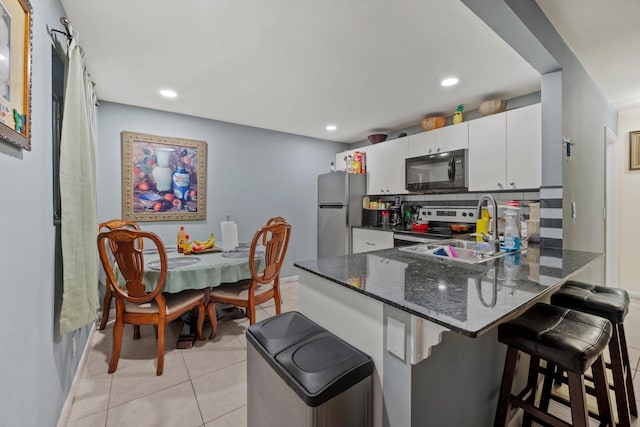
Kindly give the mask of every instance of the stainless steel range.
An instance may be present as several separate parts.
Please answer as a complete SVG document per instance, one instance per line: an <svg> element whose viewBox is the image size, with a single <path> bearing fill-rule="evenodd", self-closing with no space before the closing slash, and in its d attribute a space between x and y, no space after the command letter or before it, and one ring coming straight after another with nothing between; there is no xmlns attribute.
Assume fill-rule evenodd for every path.
<svg viewBox="0 0 640 427"><path fill-rule="evenodd" d="M396 228L394 232L394 247L413 245L417 243L428 243L439 240L451 238L461 234L471 233L475 231L476 215L476 207L434 206L423 206L418 209L416 223L428 223L428 227L427 231L415 231L411 228L403 229ZM452 230L452 224L458 231Z"/></svg>

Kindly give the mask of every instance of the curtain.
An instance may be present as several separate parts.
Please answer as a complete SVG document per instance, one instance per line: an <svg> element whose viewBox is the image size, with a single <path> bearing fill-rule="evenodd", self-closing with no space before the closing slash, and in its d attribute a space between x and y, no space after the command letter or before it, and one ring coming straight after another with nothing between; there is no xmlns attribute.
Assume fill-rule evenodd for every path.
<svg viewBox="0 0 640 427"><path fill-rule="evenodd" d="M60 152L61 231L63 268L63 299L60 316L59 327L61 335L77 329L95 320L98 307L98 259L96 241L97 220L96 147L96 100L91 79L85 67L83 54L79 46L77 32L71 30L73 35L67 54L68 62Z"/></svg>

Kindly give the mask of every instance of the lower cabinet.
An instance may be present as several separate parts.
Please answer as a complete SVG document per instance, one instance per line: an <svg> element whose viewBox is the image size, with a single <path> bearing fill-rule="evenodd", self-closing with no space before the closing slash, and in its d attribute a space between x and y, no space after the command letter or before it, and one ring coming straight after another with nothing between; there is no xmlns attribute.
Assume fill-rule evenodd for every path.
<svg viewBox="0 0 640 427"><path fill-rule="evenodd" d="M352 231L352 253L362 253L377 250L393 248L393 232L369 229L353 228Z"/></svg>

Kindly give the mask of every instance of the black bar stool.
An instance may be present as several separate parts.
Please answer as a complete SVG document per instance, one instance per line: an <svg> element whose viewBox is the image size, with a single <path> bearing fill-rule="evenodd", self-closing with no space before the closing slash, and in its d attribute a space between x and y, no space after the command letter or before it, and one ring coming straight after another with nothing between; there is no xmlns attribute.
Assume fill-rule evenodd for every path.
<svg viewBox="0 0 640 427"><path fill-rule="evenodd" d="M611 423L611 410L605 375L602 353L610 339L612 332L611 323L604 318L568 309L541 303L537 303L517 318L499 325L498 330L498 339L508 347L494 426L505 427L510 403L524 410L523 425L531 425L532 418L552 426L573 426L584 427L588 426L588 418L584 380L584 374L589 367L593 369L598 408L601 419L604 423ZM567 372L570 396L572 423L568 423L549 413L546 407L535 406L540 359L547 361L547 378L552 378L556 365ZM527 386L517 395L512 395L511 390L516 366L518 351L529 354L531 358Z"/></svg>
<svg viewBox="0 0 640 427"><path fill-rule="evenodd" d="M628 294L625 290L601 286L574 281L567 281L560 290L551 296L551 304L593 314L608 319L613 325L612 337L609 343L610 366L613 379L613 389L615 393L618 420L620 427L629 427L631 423L629 415L638 416L633 385L633 372L630 364L623 322L628 312L630 300Z"/></svg>

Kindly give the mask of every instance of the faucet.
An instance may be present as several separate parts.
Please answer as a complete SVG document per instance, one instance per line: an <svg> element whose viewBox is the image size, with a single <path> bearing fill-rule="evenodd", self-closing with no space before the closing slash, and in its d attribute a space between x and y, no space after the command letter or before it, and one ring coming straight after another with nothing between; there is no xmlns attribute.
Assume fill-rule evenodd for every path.
<svg viewBox="0 0 640 427"><path fill-rule="evenodd" d="M482 217L482 207L484 202L491 203L493 207L493 212L494 218L492 231L492 235L490 236L488 241L492 244L494 252L500 252L500 247L498 231L498 221L497 223L498 210L497 203L493 196L489 194L485 194L480 197L477 207L476 214L476 218L478 219ZM483 235L483 239L484 238L488 237Z"/></svg>

